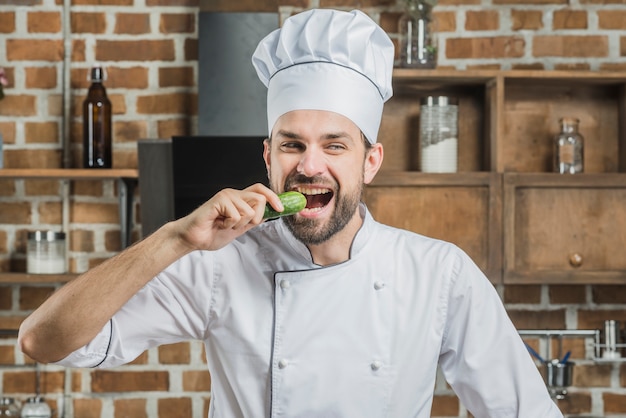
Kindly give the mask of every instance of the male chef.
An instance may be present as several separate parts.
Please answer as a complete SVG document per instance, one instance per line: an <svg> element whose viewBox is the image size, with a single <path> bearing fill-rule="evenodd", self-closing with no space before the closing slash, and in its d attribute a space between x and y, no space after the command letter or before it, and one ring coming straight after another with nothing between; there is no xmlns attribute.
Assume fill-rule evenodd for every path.
<svg viewBox="0 0 626 418"><path fill-rule="evenodd" d="M210 417L430 417L437 365L464 405L476 417L562 418L489 280L457 246L377 223L361 201L362 188L373 180L383 161L383 147L377 140L384 102L392 95L393 44L385 32L361 11L309 10L288 18L282 27L261 40L252 61L268 92L268 136L263 151L271 189L257 183L243 190L222 190L188 216L168 223L148 237L63 287L22 323L19 339L22 350L36 360L75 367L111 367L129 362L151 347L187 340L203 340L212 381ZM277 192L298 191L307 197L307 207L298 214L267 222L262 219L266 204L283 211Z"/></svg>

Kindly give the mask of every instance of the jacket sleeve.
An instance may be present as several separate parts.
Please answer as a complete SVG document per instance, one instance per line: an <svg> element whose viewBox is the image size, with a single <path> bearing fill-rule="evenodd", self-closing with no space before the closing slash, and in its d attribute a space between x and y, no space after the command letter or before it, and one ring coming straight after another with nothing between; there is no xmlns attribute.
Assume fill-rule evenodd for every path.
<svg viewBox="0 0 626 418"><path fill-rule="evenodd" d="M446 379L467 409L476 417L510 417L561 418L562 414L550 397L544 382L507 313L494 287L467 255L459 250L453 265L449 282L446 323L440 357L441 369Z"/></svg>
<svg viewBox="0 0 626 418"><path fill-rule="evenodd" d="M185 340L204 340L208 328L209 314L213 298L212 294L213 276L213 254L208 252L196 252L178 260L154 278L127 302L111 319L93 340L55 364L71 367L112 367L131 362L146 350L162 344L170 344Z"/></svg>

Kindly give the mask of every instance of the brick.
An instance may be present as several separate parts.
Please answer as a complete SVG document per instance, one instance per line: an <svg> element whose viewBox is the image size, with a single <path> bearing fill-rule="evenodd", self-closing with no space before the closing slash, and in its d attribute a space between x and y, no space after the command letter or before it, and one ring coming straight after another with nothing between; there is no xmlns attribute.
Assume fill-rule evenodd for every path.
<svg viewBox="0 0 626 418"><path fill-rule="evenodd" d="M189 13L164 14L161 15L159 29L161 33L194 33L196 24L195 14Z"/></svg>
<svg viewBox="0 0 626 418"><path fill-rule="evenodd" d="M455 59L468 58L504 58L521 57L524 55L525 43L524 39L517 37L502 37L468 38L453 38L446 40L446 54L447 58Z"/></svg>
<svg viewBox="0 0 626 418"><path fill-rule="evenodd" d="M587 16L587 12L582 10L576 10L566 9L564 10L558 10L553 13L553 21L552 26L554 30L567 29L585 29L588 27Z"/></svg>
<svg viewBox="0 0 626 418"><path fill-rule="evenodd" d="M25 316L21 316L15 315L17 316L0 316L0 329L14 330L18 330L21 323L25 320ZM3 376L6 377L6 374Z"/></svg>
<svg viewBox="0 0 626 418"><path fill-rule="evenodd" d="M187 38L184 42L184 61L198 61L198 38Z"/></svg>
<svg viewBox="0 0 626 418"><path fill-rule="evenodd" d="M133 6L133 0L72 0L72 5L86 5L103 6L107 5L114 6Z"/></svg>
<svg viewBox="0 0 626 418"><path fill-rule="evenodd" d="M335 7L333 8L350 7L354 7L355 3L353 0L320 0L320 7L322 8ZM359 8L367 8L379 6L388 6L396 4L395 0L362 0L358 2L359 4Z"/></svg>
<svg viewBox="0 0 626 418"><path fill-rule="evenodd" d="M437 4L444 5L476 5L481 3L481 0L441 0L437 2Z"/></svg>
<svg viewBox="0 0 626 418"><path fill-rule="evenodd" d="M25 83L26 88L45 89L54 89L57 85L57 67L29 67L25 69L26 80Z"/></svg>
<svg viewBox="0 0 626 418"><path fill-rule="evenodd" d="M43 202L38 205L38 209L39 219L41 223L52 224L60 224L62 221L62 206L61 202Z"/></svg>
<svg viewBox="0 0 626 418"><path fill-rule="evenodd" d="M103 12L72 12L70 16L71 26L72 33L105 33L106 29L106 14Z"/></svg>
<svg viewBox="0 0 626 418"><path fill-rule="evenodd" d="M398 27L399 19L403 13L397 12L381 11L378 23L381 28L386 32L390 34L398 32Z"/></svg>
<svg viewBox="0 0 626 418"><path fill-rule="evenodd" d="M0 346L0 364L4 365L13 364L15 363L15 356L14 347L12 346Z"/></svg>
<svg viewBox="0 0 626 418"><path fill-rule="evenodd" d="M194 96L187 93L172 93L168 94L159 94L137 97L137 112L141 114L190 114L195 113Z"/></svg>
<svg viewBox="0 0 626 418"><path fill-rule="evenodd" d="M127 364L132 365L143 365L148 364L149 359L148 356L148 351L145 351L142 353L129 363Z"/></svg>
<svg viewBox="0 0 626 418"><path fill-rule="evenodd" d="M5 12L0 12L0 33L10 33L14 32L16 28L15 23L15 12L3 11Z"/></svg>
<svg viewBox="0 0 626 418"><path fill-rule="evenodd" d="M160 418L176 417L179 418L193 418L192 409L192 399L187 397L183 398L171 398L159 399L157 400L158 416Z"/></svg>
<svg viewBox="0 0 626 418"><path fill-rule="evenodd" d="M430 417L459 416L460 403L457 397L453 395L434 395L431 413Z"/></svg>
<svg viewBox="0 0 626 418"><path fill-rule="evenodd" d="M74 230L70 231L69 238L69 250L75 252L92 252L95 250L94 243L94 231L80 229L82 230Z"/></svg>
<svg viewBox="0 0 626 418"><path fill-rule="evenodd" d="M62 61L63 57L63 45L62 40L34 39L6 39L6 56L9 61L52 61L50 62Z"/></svg>
<svg viewBox="0 0 626 418"><path fill-rule="evenodd" d="M31 224L31 207L30 203L26 202L4 202L0 201L0 224Z"/></svg>
<svg viewBox="0 0 626 418"><path fill-rule="evenodd" d="M620 374L620 386L622 387L626 387L626 363L621 363L620 366L619 370Z"/></svg>
<svg viewBox="0 0 626 418"><path fill-rule="evenodd" d="M589 413L591 412L592 404L592 398L590 392L583 392L577 391L575 392L569 392L565 398L561 400L556 401L559 408L566 416L571 414L574 415Z"/></svg>
<svg viewBox="0 0 626 418"><path fill-rule="evenodd" d="M433 24L436 33L452 32L456 31L457 26L456 23L456 13L449 11L443 11L439 12L433 12Z"/></svg>
<svg viewBox="0 0 626 418"><path fill-rule="evenodd" d="M603 329L605 320L614 319L622 322L626 322L626 309L604 309L602 310L578 309L578 329Z"/></svg>
<svg viewBox="0 0 626 418"><path fill-rule="evenodd" d="M116 13L116 22L114 32L120 34L143 34L150 33L151 29L150 24L150 15L146 13Z"/></svg>
<svg viewBox="0 0 626 418"><path fill-rule="evenodd" d="M56 289L54 287L42 286L23 286L20 288L19 299L19 310L33 310L40 306L54 291Z"/></svg>
<svg viewBox="0 0 626 418"><path fill-rule="evenodd" d="M580 5L581 4L626 4L626 0L579 0Z"/></svg>
<svg viewBox="0 0 626 418"><path fill-rule="evenodd" d="M82 39L74 39L72 41L71 62L83 62L86 60L85 49L85 41Z"/></svg>
<svg viewBox="0 0 626 418"><path fill-rule="evenodd" d="M146 6L168 6L189 7L198 7L199 3L199 0L146 0Z"/></svg>
<svg viewBox="0 0 626 418"><path fill-rule="evenodd" d="M626 285L601 285L596 286L592 286L592 299L594 303L603 304L619 304L624 303L624 300L626 300Z"/></svg>
<svg viewBox="0 0 626 418"><path fill-rule="evenodd" d="M116 143L130 142L134 142L141 138L146 138L148 130L147 121L122 121L113 123L113 133Z"/></svg>
<svg viewBox="0 0 626 418"><path fill-rule="evenodd" d="M15 182L12 180L8 180L4 179L6 180L0 180L0 196L12 196L14 195L16 190L15 186Z"/></svg>
<svg viewBox="0 0 626 418"><path fill-rule="evenodd" d="M543 28L543 12L536 10L524 10L512 9L511 12L511 29L515 31L522 30L538 30Z"/></svg>
<svg viewBox="0 0 626 418"><path fill-rule="evenodd" d="M519 63L518 64L514 64L510 67L513 69L522 70L541 70L545 69L545 68L543 63Z"/></svg>
<svg viewBox="0 0 626 418"><path fill-rule="evenodd" d="M626 72L626 63L614 63L610 62L612 63L604 63L600 64L599 70L601 71L620 72Z"/></svg>
<svg viewBox="0 0 626 418"><path fill-rule="evenodd" d="M211 387L210 375L208 371L183 371L183 391L197 392L210 391Z"/></svg>
<svg viewBox="0 0 626 418"><path fill-rule="evenodd" d="M129 417L138 418L147 418L148 416L146 410L146 399L115 399L114 402L114 418L125 418Z"/></svg>
<svg viewBox="0 0 626 418"><path fill-rule="evenodd" d="M536 57L548 56L563 57L604 57L608 55L608 40L606 36L597 35L583 36L571 36L549 35L547 36L535 36L533 42L533 49L532 53Z"/></svg>
<svg viewBox="0 0 626 418"><path fill-rule="evenodd" d="M541 302L541 286L513 285L509 285L504 288L504 303L513 304L525 303L526 304L537 304Z"/></svg>
<svg viewBox="0 0 626 418"><path fill-rule="evenodd" d="M139 392L148 391L169 391L169 374L165 371L119 371L97 370L91 374L91 389L93 393L116 392L131 392L135 391Z"/></svg>
<svg viewBox="0 0 626 418"><path fill-rule="evenodd" d="M3 373L3 393L7 394L26 393L35 393L36 387L35 371L12 371ZM63 393L64 377L64 372L60 371L61 372L41 372L41 393Z"/></svg>
<svg viewBox="0 0 626 418"><path fill-rule="evenodd" d="M107 76L106 85L111 88L143 89L148 87L148 76L149 69L145 67L129 67L127 68L111 67L107 69Z"/></svg>
<svg viewBox="0 0 626 418"><path fill-rule="evenodd" d="M509 309L508 313L517 329L565 329L565 310L561 309L553 310L542 310L534 311Z"/></svg>
<svg viewBox="0 0 626 418"><path fill-rule="evenodd" d="M581 387L610 387L611 383L611 374L612 364L597 364L591 365L581 364L577 364L573 376L573 385Z"/></svg>
<svg viewBox="0 0 626 418"><path fill-rule="evenodd" d="M77 223L119 223L118 205L116 204L95 203L79 202L74 202L72 205L72 212L71 221Z"/></svg>
<svg viewBox="0 0 626 418"><path fill-rule="evenodd" d="M508 5L512 4L523 5L540 5L563 4L568 4L569 0L494 0L491 2L495 5Z"/></svg>
<svg viewBox="0 0 626 418"><path fill-rule="evenodd" d="M74 416L84 418L100 418L102 413L102 399L86 399L72 398Z"/></svg>
<svg viewBox="0 0 626 418"><path fill-rule="evenodd" d="M161 120L157 122L157 134L159 138L170 138L177 135L182 136L191 134L192 131L191 126L191 121L188 119L179 119L173 119Z"/></svg>
<svg viewBox="0 0 626 418"><path fill-rule="evenodd" d="M190 345L187 341L182 343L172 344L160 346L158 349L158 353L159 363L164 364L190 364Z"/></svg>
<svg viewBox="0 0 626 418"><path fill-rule="evenodd" d="M0 132L2 135L4 144L14 144L15 142L15 122L0 122Z"/></svg>
<svg viewBox="0 0 626 418"><path fill-rule="evenodd" d="M556 70L575 71L587 71L591 68L589 64L587 63L559 63L554 65L554 69Z"/></svg>
<svg viewBox="0 0 626 418"><path fill-rule="evenodd" d="M12 287L8 286L4 286L0 287L0 310L11 310L13 309L13 305L12 298L13 291Z"/></svg>
<svg viewBox="0 0 626 418"><path fill-rule="evenodd" d="M620 56L626 56L626 37L622 36L621 38L620 36ZM0 103L0 110L1 108L1 101Z"/></svg>
<svg viewBox="0 0 626 418"><path fill-rule="evenodd" d="M196 81L193 67L189 66L184 67L163 67L159 68L159 87L191 87L196 85Z"/></svg>
<svg viewBox="0 0 626 418"><path fill-rule="evenodd" d="M136 150L120 149L116 149L113 153L113 168L131 168L135 169L138 168L138 163L137 154Z"/></svg>
<svg viewBox="0 0 626 418"><path fill-rule="evenodd" d="M46 180L32 179L30 180L24 180L25 194L28 196L43 196L47 195L57 197L60 193L60 184L58 180Z"/></svg>
<svg viewBox="0 0 626 418"><path fill-rule="evenodd" d="M604 407L604 414L622 414L626 413L626 394L607 393L603 393L602 396Z"/></svg>
<svg viewBox="0 0 626 418"><path fill-rule="evenodd" d="M138 41L102 40L97 40L95 48L95 55L97 60L102 61L173 61L175 58L175 50L173 40L142 40Z"/></svg>
<svg viewBox="0 0 626 418"><path fill-rule="evenodd" d="M62 31L61 16L60 12L36 11L32 11L27 14L27 28L29 33L59 33Z"/></svg>
<svg viewBox="0 0 626 418"><path fill-rule="evenodd" d="M0 114L4 116L36 116L37 114L36 97L32 95L6 95L0 102Z"/></svg>
<svg viewBox="0 0 626 418"><path fill-rule="evenodd" d="M586 286L582 285L551 285L548 290L549 292L549 299L551 304L584 304L586 301Z"/></svg>
<svg viewBox="0 0 626 418"><path fill-rule="evenodd" d="M106 251L116 252L121 250L121 234L119 230L113 231L106 231L105 236L105 243L104 243Z"/></svg>
<svg viewBox="0 0 626 418"><path fill-rule="evenodd" d="M103 196L103 185L102 181L94 180L77 180L72 183L71 193L80 196L92 196L96 197Z"/></svg>
<svg viewBox="0 0 626 418"><path fill-rule="evenodd" d="M59 127L57 122L24 122L25 135L25 143L59 143Z"/></svg>
<svg viewBox="0 0 626 418"><path fill-rule="evenodd" d="M465 29L471 31L481 31L496 30L500 28L499 21L499 15L498 11L494 10L470 11L472 10L466 12Z"/></svg>
<svg viewBox="0 0 626 418"><path fill-rule="evenodd" d="M626 30L626 10L597 10L598 21L598 25L599 29L614 30Z"/></svg>

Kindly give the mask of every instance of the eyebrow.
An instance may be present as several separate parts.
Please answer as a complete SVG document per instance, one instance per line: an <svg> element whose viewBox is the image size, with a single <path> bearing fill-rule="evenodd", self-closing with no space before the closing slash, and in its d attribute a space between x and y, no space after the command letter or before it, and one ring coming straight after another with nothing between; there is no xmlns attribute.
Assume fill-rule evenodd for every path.
<svg viewBox="0 0 626 418"><path fill-rule="evenodd" d="M340 138L344 138L354 143L353 139L346 131L339 131L337 132L330 132L323 135L321 139L328 140L332 140ZM303 139L303 137L295 132L283 130L279 130L276 134L277 137L283 137L291 139Z"/></svg>

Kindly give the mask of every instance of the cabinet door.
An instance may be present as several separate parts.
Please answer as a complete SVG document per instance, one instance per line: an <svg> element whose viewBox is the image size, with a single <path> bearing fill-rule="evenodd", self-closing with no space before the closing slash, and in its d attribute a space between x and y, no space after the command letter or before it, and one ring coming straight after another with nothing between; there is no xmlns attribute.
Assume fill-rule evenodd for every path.
<svg viewBox="0 0 626 418"><path fill-rule="evenodd" d="M504 241L505 247L503 279L505 283L623 283L626 278L626 258L623 253L626 246L626 174L586 174L580 175L536 174L504 174Z"/></svg>
<svg viewBox="0 0 626 418"><path fill-rule="evenodd" d="M432 174L403 172L396 175L388 173L381 173L374 184L367 187L364 194L365 202L376 220L385 224L409 230L427 236L455 243L471 257L492 282L497 283L501 281L501 204L500 195L501 185L500 176L494 173L473 173L464 175L450 174Z"/></svg>

